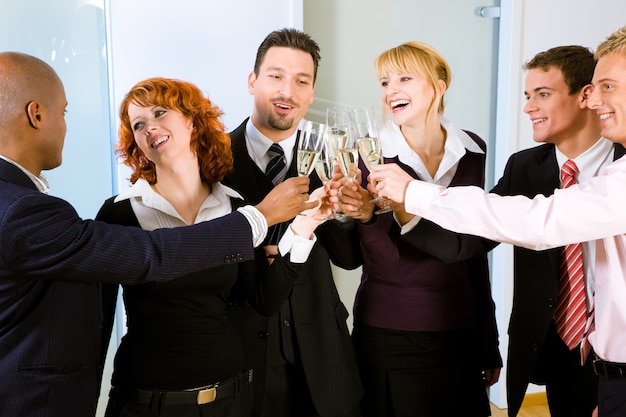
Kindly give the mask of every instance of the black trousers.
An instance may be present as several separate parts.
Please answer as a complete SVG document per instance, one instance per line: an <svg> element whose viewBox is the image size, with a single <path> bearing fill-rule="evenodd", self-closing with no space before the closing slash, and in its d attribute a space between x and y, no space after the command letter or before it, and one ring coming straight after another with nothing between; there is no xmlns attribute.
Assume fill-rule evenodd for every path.
<svg viewBox="0 0 626 417"><path fill-rule="evenodd" d="M599 376L599 383L598 395L599 407L599 417L622 417L626 416L626 378L609 378L605 376Z"/></svg>
<svg viewBox="0 0 626 417"><path fill-rule="evenodd" d="M233 396L217 400L213 402L202 405L171 405L139 404L124 398L116 397L110 397L104 417L251 417L254 400L254 393L251 384L248 384Z"/></svg>
<svg viewBox="0 0 626 417"><path fill-rule="evenodd" d="M487 393L483 379L481 366L474 348L477 344L470 330L459 330L440 332L410 332L375 328L356 324L353 331L353 339L365 392L361 405L362 417L485 417L491 414Z"/></svg>
<svg viewBox="0 0 626 417"><path fill-rule="evenodd" d="M580 363L580 351L578 347L570 351L557 333L553 322L549 329L531 380L535 384L545 385L547 398L551 417L589 417L598 403L598 378L593 369L590 356L583 367Z"/></svg>

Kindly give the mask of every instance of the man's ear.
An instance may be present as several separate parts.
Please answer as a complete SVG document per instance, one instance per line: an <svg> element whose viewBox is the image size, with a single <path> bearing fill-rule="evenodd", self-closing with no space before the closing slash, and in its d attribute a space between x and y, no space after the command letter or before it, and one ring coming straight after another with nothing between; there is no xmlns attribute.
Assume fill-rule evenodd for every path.
<svg viewBox="0 0 626 417"><path fill-rule="evenodd" d="M593 85L591 84L586 84L581 90L580 97L581 95L581 100L580 104L581 108L586 108L587 106L587 102L589 98L591 95L593 89Z"/></svg>
<svg viewBox="0 0 626 417"><path fill-rule="evenodd" d="M249 75L248 78L248 91L250 95L254 95L255 93L256 74L255 73L253 70Z"/></svg>
<svg viewBox="0 0 626 417"><path fill-rule="evenodd" d="M34 101L32 101L27 104L26 109L26 113L30 124L34 129L39 129L41 125L41 120L40 107L38 103Z"/></svg>

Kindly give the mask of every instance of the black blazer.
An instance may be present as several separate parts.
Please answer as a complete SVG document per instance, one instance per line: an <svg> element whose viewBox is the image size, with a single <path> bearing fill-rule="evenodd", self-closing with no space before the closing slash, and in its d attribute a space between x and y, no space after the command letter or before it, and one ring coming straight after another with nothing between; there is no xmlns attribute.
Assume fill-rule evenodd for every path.
<svg viewBox="0 0 626 417"><path fill-rule="evenodd" d="M101 334L100 282L137 283L153 280L165 281L190 272L228 263L252 259L253 251L250 226L243 216L237 213L194 227L162 230L149 233L137 228L129 228L80 219L70 204L60 199L40 193L30 179L16 166L0 159L0 376L0 416L56 417L61 416L94 416L99 390L99 373Z"/></svg>
<svg viewBox="0 0 626 417"><path fill-rule="evenodd" d="M161 319L175 326L177 319L181 325L197 318L198 324L195 328L214 335L200 338L192 335L169 348L175 357L177 348L183 357L189 353L189 346L201 341L213 344L212 350L224 356L206 357L207 361L220 364L215 366L195 366L191 369L178 366L177 380L162 369L169 369L162 362L150 364L149 369L139 370L141 378L160 382L156 387L191 383L203 377L206 385L217 381L222 375L210 374L212 370L229 371L227 366L234 366L230 371L233 376L243 369L243 354L239 339L230 339L230 333L224 330L230 324L225 321L219 323L215 317L205 323L196 313L185 315L185 308L173 319L170 310L166 312L159 311L160 297L166 294L176 300L175 305L181 307L188 303L199 303L214 312L223 311L227 308L226 297L222 295L219 282L235 282L235 278L245 282L249 300L257 311L268 316L276 313L291 291L301 265L290 262L288 256L278 258L262 276L255 275L255 259L186 275L165 286L155 282L132 286L124 286L124 305L131 311L132 303L146 302L152 305L150 314L141 313L142 308L134 306L135 315L132 319L135 327L134 332L147 322ZM116 355L113 382L114 387L127 386L132 375L129 363L147 353L136 346L134 338L124 338ZM129 199L116 202L112 196L103 205L95 219L110 223L128 226L141 227ZM103 351L107 347L113 321L118 284L103 284L103 310L105 317L103 328ZM197 280L208 280L216 283L212 290L204 286L201 293L197 293ZM158 345L162 332L148 332L143 334L153 343ZM241 199L231 198L231 205L234 211L244 204ZM180 296L181 286L189 288L184 296ZM196 289L195 296L188 293ZM215 291L209 295L206 291Z"/></svg>
<svg viewBox="0 0 626 417"><path fill-rule="evenodd" d="M320 415L341 415L357 407L363 392L352 344L346 322L348 312L339 297L331 272L330 259L337 266L347 269L353 269L361 265L362 260L357 231L352 222L342 224L336 221L328 221L315 230L318 239L307 261L302 267L291 294L283 306L282 313L268 318L261 316L243 302L235 289L232 296L233 304L230 313L234 322L240 328L250 366L254 369L256 402L254 415L273 416L270 403L260 410L267 389L272 387L272 381L266 380L267 369L272 357L268 348L270 344L289 343L288 338L280 338L281 334L286 333L294 337L314 404ZM245 142L245 121L230 135L234 159L234 171L226 176L223 183L239 191L250 204L257 204L274 187L250 157ZM259 268L267 268L267 263L262 248L258 248ZM311 176L311 191L322 184L314 172ZM287 333L279 317L289 320L292 332ZM294 158L287 175L291 177L297 175ZM285 315L285 308L291 312Z"/></svg>
<svg viewBox="0 0 626 417"><path fill-rule="evenodd" d="M509 414L515 416L521 405L525 393L538 359L549 327L553 317L559 290L558 285L561 247L543 251L536 251L514 246L514 288L513 303L508 330L509 344L507 363L507 398ZM502 177L491 192L501 195L523 195L531 198L539 194L550 196L560 186L559 169L553 144L545 144L512 154L508 160ZM413 231L405 237L414 245L452 262L493 248L498 243L474 236L455 234L423 219ZM614 144L614 158L618 159L626 153L623 146Z"/></svg>

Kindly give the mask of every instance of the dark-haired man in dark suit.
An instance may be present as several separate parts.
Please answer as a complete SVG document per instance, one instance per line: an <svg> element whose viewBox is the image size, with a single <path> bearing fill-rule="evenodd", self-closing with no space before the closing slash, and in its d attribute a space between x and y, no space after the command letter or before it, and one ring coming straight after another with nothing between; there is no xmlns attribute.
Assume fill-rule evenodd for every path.
<svg viewBox="0 0 626 417"><path fill-rule="evenodd" d="M360 401L362 389L355 357L346 321L348 312L340 299L333 280L330 261L341 268L352 269L362 264L356 228L349 222L326 221L315 233L318 239L307 261L302 267L292 293L277 315L270 318L262 317L246 304L237 291L233 291L231 317L240 328L248 356L255 375L255 417L352 416ZM259 47L254 68L248 79L248 90L254 97L252 116L231 133L235 169L222 182L236 190L252 203L259 201L284 178L297 176L294 156L299 133L298 126L313 100L315 81L319 59L319 46L307 35L293 28L271 32ZM275 244L281 233L279 226L262 249L257 249L258 257L273 257L283 255ZM311 174L311 189L322 185L318 177ZM268 152L273 144L280 145L278 160L275 152ZM265 176L268 163L272 174ZM260 268L268 267L266 262L258 264ZM277 162L283 169L276 169Z"/></svg>

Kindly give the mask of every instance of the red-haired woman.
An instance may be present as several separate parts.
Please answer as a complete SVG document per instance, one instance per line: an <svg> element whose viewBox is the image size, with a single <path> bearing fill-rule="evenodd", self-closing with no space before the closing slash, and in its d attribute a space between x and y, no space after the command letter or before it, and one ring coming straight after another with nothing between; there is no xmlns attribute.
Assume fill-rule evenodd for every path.
<svg viewBox="0 0 626 417"><path fill-rule="evenodd" d="M116 353L111 391L106 416L245 416L250 414L253 402L252 371L244 368L244 356L239 336L229 322L226 311L228 294L235 283L246 286L250 303L262 313L269 315L276 311L293 286L299 266L307 257L314 240L313 230L330 212L328 205L320 205L305 216L297 216L281 242L281 253L268 270L268 274L257 281L245 274L250 265L225 262L223 266L185 276L168 283L125 286L123 292L128 329ZM233 163L228 136L221 121L221 111L192 84L174 79L152 78L140 82L131 89L121 104L118 156L132 169L130 188L105 202L96 218L112 223L132 225L148 230L188 225L222 216L236 209L248 217L250 206L244 207L240 194L219 183ZM321 199L322 189L311 194Z"/></svg>

